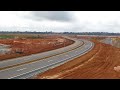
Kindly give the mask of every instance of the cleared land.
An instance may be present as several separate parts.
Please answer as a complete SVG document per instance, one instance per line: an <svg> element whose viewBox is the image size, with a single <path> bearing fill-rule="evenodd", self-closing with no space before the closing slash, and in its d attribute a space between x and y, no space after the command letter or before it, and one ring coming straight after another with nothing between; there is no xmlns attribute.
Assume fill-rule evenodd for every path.
<svg viewBox="0 0 120 90"><path fill-rule="evenodd" d="M0 60L5 60L18 57L23 56L29 55L32 54L39 53L51 50L57 49L71 44L75 42L74 41L64 38L60 36L54 35L55 36L51 36L47 35L49 36L41 35L43 36L39 35L0 35L1 38L2 36L2 39L0 39L0 44L10 45L10 49L12 50L4 54L0 54Z"/></svg>
<svg viewBox="0 0 120 90"><path fill-rule="evenodd" d="M116 47L120 48L120 37L116 37L112 38L112 45Z"/></svg>
<svg viewBox="0 0 120 90"><path fill-rule="evenodd" d="M105 38L100 38L98 39L97 37L93 39L90 39L95 43L95 47L88 53L86 54L81 57L77 58L62 65L58 67L47 71L36 76L34 77L37 79L116 79L120 78L120 48L117 48L110 45L99 42L98 41L103 39Z"/></svg>

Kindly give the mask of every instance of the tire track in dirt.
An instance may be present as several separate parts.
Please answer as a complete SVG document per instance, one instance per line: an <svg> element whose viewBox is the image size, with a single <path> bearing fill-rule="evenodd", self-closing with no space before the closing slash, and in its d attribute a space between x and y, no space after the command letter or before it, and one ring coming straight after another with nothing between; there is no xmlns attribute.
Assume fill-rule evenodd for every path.
<svg viewBox="0 0 120 90"><path fill-rule="evenodd" d="M73 69L70 70L67 70L63 75L63 77L61 77L61 79L66 77L74 73L72 73L75 70L79 69L81 67L87 64L87 63L89 63L96 55L99 54L100 51L101 51L101 44L99 50L92 57L80 65L78 65L77 67L74 67ZM67 74L67 75L64 75L64 74ZM86 73L88 73L87 71ZM67 74L68 73L68 74Z"/></svg>
<svg viewBox="0 0 120 90"><path fill-rule="evenodd" d="M98 51L90 58L84 62L85 63L80 64L72 69L71 70L67 70L62 76L64 77L61 77L61 79L73 74L75 69L76 71L78 71L76 70L87 64L98 54L99 54L99 53L101 50L101 44L100 47ZM88 72L84 72L84 74L90 73ZM101 65L100 64L100 66L101 66ZM89 67L89 69L90 69L90 68ZM88 71L89 71L89 70L88 69ZM65 74L67 75L64 75Z"/></svg>
<svg viewBox="0 0 120 90"><path fill-rule="evenodd" d="M92 62L88 64L88 67L87 65L83 67L86 67L87 70L85 71L88 72L81 75L80 74L83 73L79 71L80 75L79 73L78 77L74 72L74 76L72 77L81 78L79 77L84 78L89 78L87 79L92 78L119 78L117 77L116 77L115 72L114 74L113 68L115 64L113 63L117 63L112 59L113 55L114 55L114 58L116 53L115 54L112 53L116 50L113 51L113 47L111 46L106 45L102 45L103 47L102 52L97 56L101 56L99 59L96 55L96 59L95 57L93 61L92 59ZM90 67L91 65L89 64L93 64L95 65L93 68L91 66L91 70ZM108 52L104 51L107 49L108 49ZM95 64L96 61L97 64L96 65ZM99 62L97 61L102 60ZM104 56L102 54L103 52ZM75 72L77 73L77 71ZM66 78L68 78L67 76ZM109 47L106 47L107 46Z"/></svg>
<svg viewBox="0 0 120 90"><path fill-rule="evenodd" d="M93 61L94 66L95 65L92 69L92 70L91 69L87 75L90 77L87 78L91 77L89 78L95 78L97 76L101 73L101 69L104 68L104 65L105 67L107 63L105 63L104 58L106 61L107 57L98 58L98 57L93 60L95 61L96 59L96 66ZM92 71L94 72L92 74L91 71ZM92 76L90 76L90 73L91 73ZM98 59L99 63L97 61ZM104 61L99 61L102 60ZM84 76L86 75L85 73ZM99 55L98 54L98 56L99 56ZM91 62L91 64L92 64L92 63Z"/></svg>
<svg viewBox="0 0 120 90"><path fill-rule="evenodd" d="M75 61L73 60L68 62L69 63L69 65L66 63L60 66L58 68L54 68L54 70L53 69L49 70L47 72L48 75L46 75L44 76L44 72L43 75L42 74L40 74L41 77L40 78L48 78L49 77L49 78L55 77L57 75L57 77L62 75L63 76L62 74L65 73L65 74L71 71L73 71L78 68L77 66L81 65L82 64L88 60L89 60L89 59L84 58L84 55L80 57L82 57L82 60L77 60L77 61ZM92 55L95 55L96 52L97 52L97 49L96 48L99 48L99 46L96 47L96 45L95 45L95 49L94 52L92 52ZM89 57L88 58L91 58L91 55L90 56L88 55ZM50 72L50 71L53 70L53 72ZM90 51L91 52L91 51ZM50 72L50 73L49 72ZM71 72L72 73L72 72ZM39 75L38 75L39 76ZM47 76L47 77L46 76Z"/></svg>
<svg viewBox="0 0 120 90"><path fill-rule="evenodd" d="M54 79L113 79L120 78L120 72L116 72L113 67L120 66L120 49L114 47L110 45L101 43L96 41L92 41L95 43L96 43L96 44L93 50L79 58L72 60L72 61L58 67L50 70L46 72L39 75L37 76L39 77L36 77L41 79L42 77L46 77L45 78L46 79L51 79L49 78ZM54 72L52 75L51 72ZM49 76L47 77L44 76ZM75 62L76 60L76 64ZM69 65L69 69L68 67ZM64 66L64 70L63 68ZM62 73L59 73L60 72Z"/></svg>
<svg viewBox="0 0 120 90"><path fill-rule="evenodd" d="M96 73L95 72L94 78L107 78L105 79L110 78L112 77L110 76L114 76L113 73L109 72L111 71L115 72L113 71L114 63L115 63L113 59L112 60L113 54L112 56L113 50L114 49L110 47L112 46L108 47L108 52L106 52L106 56L103 60L104 63L103 64Z"/></svg>
<svg viewBox="0 0 120 90"><path fill-rule="evenodd" d="M104 57L102 57L102 60L100 58L97 58L98 60L101 60L100 63L98 63L98 66L96 67L96 70L93 71L98 72L93 75L92 78L93 78L99 75L101 73L102 73L100 70L103 68L104 69L107 68L107 66L109 66L109 63L107 63L107 61L109 57L110 49L105 53L105 51L104 51L104 47L102 47L102 51L101 52L102 52L101 54L99 53L99 55L98 56L103 56L103 55L101 55L102 53L107 54ZM102 60L104 60L102 61ZM98 67L99 66L99 67Z"/></svg>

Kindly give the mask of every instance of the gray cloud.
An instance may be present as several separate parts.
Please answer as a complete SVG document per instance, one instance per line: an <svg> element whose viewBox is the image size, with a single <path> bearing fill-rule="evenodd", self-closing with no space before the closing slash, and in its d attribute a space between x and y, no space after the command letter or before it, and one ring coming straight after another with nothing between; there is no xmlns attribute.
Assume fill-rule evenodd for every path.
<svg viewBox="0 0 120 90"><path fill-rule="evenodd" d="M70 13L66 11L32 11L29 13L33 15L29 18L40 21L42 20L46 20L44 19L48 20L61 21L63 21L68 22L73 20L72 15L70 15Z"/></svg>

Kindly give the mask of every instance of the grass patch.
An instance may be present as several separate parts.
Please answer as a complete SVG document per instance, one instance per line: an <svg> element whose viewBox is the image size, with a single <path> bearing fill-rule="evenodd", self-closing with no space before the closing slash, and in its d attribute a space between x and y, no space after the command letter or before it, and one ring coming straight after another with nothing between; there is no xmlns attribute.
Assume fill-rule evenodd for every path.
<svg viewBox="0 0 120 90"><path fill-rule="evenodd" d="M16 35L18 34L16 34L12 35L14 34L8 35L2 35L1 33L0 38L1 39L7 39L20 38L32 39L36 39L40 38L41 39L45 38L45 36L37 35L33 35L21 34Z"/></svg>
<svg viewBox="0 0 120 90"><path fill-rule="evenodd" d="M0 39L5 39L14 38L14 36L10 35L0 35Z"/></svg>

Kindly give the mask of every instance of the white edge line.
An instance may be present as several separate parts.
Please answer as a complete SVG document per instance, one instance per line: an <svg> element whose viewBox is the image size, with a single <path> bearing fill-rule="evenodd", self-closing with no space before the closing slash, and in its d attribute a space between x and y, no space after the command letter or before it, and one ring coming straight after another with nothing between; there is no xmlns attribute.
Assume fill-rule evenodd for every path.
<svg viewBox="0 0 120 90"><path fill-rule="evenodd" d="M66 59L63 59L62 61L60 61L38 68L34 70L31 70L31 71L14 76L7 79L11 79L15 77L20 76L32 72L32 71L35 71L59 62L62 62L63 60L66 60ZM86 51L88 50L88 52L94 47L88 48L87 50L85 50ZM77 57L79 57L87 53L87 52L82 53L80 56ZM91 46L93 46L93 43L91 43ZM76 55L72 56L74 58L74 56L76 56ZM71 57L68 57L71 58ZM76 57L75 58L76 58Z"/></svg>
<svg viewBox="0 0 120 90"><path fill-rule="evenodd" d="M5 70L0 70L0 72L11 69L15 68L19 67L18 68L22 66L21 64L20 66L16 66L11 68L3 69ZM32 64L38 62L43 62L43 60L39 61L32 62L26 65ZM78 48L76 48L78 49L84 46L85 45L82 46ZM55 56L60 56L61 54L57 55ZM70 50L69 52L71 52ZM54 57L54 56L53 55L53 57ZM24 65L25 65L25 64L24 63ZM75 49L75 50L76 50L76 49Z"/></svg>
<svg viewBox="0 0 120 90"><path fill-rule="evenodd" d="M4 61L0 62L0 64L10 62L10 60L9 61ZM78 45L80 46L82 41L81 39ZM20 58L27 59L25 58L27 57L28 58L30 56L28 56L24 57L22 57ZM72 47L72 49L76 48L78 46L73 47L75 48ZM3 71L5 70L0 70L0 72ZM70 51L68 50L64 52ZM60 52L60 53L64 53L62 52L64 51ZM11 61L15 61L13 60L11 60ZM55 55L57 54L52 54ZM4 69L7 70L9 69ZM20 59L19 57L18 59ZM31 61L30 59L29 61ZM13 65L15 65L14 63ZM10 64L9 66L11 66ZM76 42L77 42L77 41L76 40ZM69 46L68 45L68 47L69 47ZM71 51L71 48L70 49ZM50 54L50 56L51 56L51 55ZM22 64L22 61L21 62ZM26 60L26 62L27 62L27 61ZM19 64L19 63L18 62L18 64ZM16 67L17 67L17 66L16 65Z"/></svg>
<svg viewBox="0 0 120 90"><path fill-rule="evenodd" d="M0 62L0 65L1 63L5 63L5 62L14 61L14 59L17 59L15 58L7 61L2 61ZM28 56L24 56L24 57L18 57L18 59L21 59L22 58L25 59L25 58L29 58L31 55ZM75 45L75 43L71 45L69 45L68 47L64 47L59 49L63 49L64 48L64 49L72 46L72 45ZM58 50L57 48L56 50L49 51L50 52ZM41 54L41 53L38 53L34 55ZM75 41L77 42L77 40L74 40ZM43 52L43 53L46 53L46 52ZM72 39L73 40L73 39ZM70 48L71 49L71 48ZM68 50L67 50L68 51Z"/></svg>

